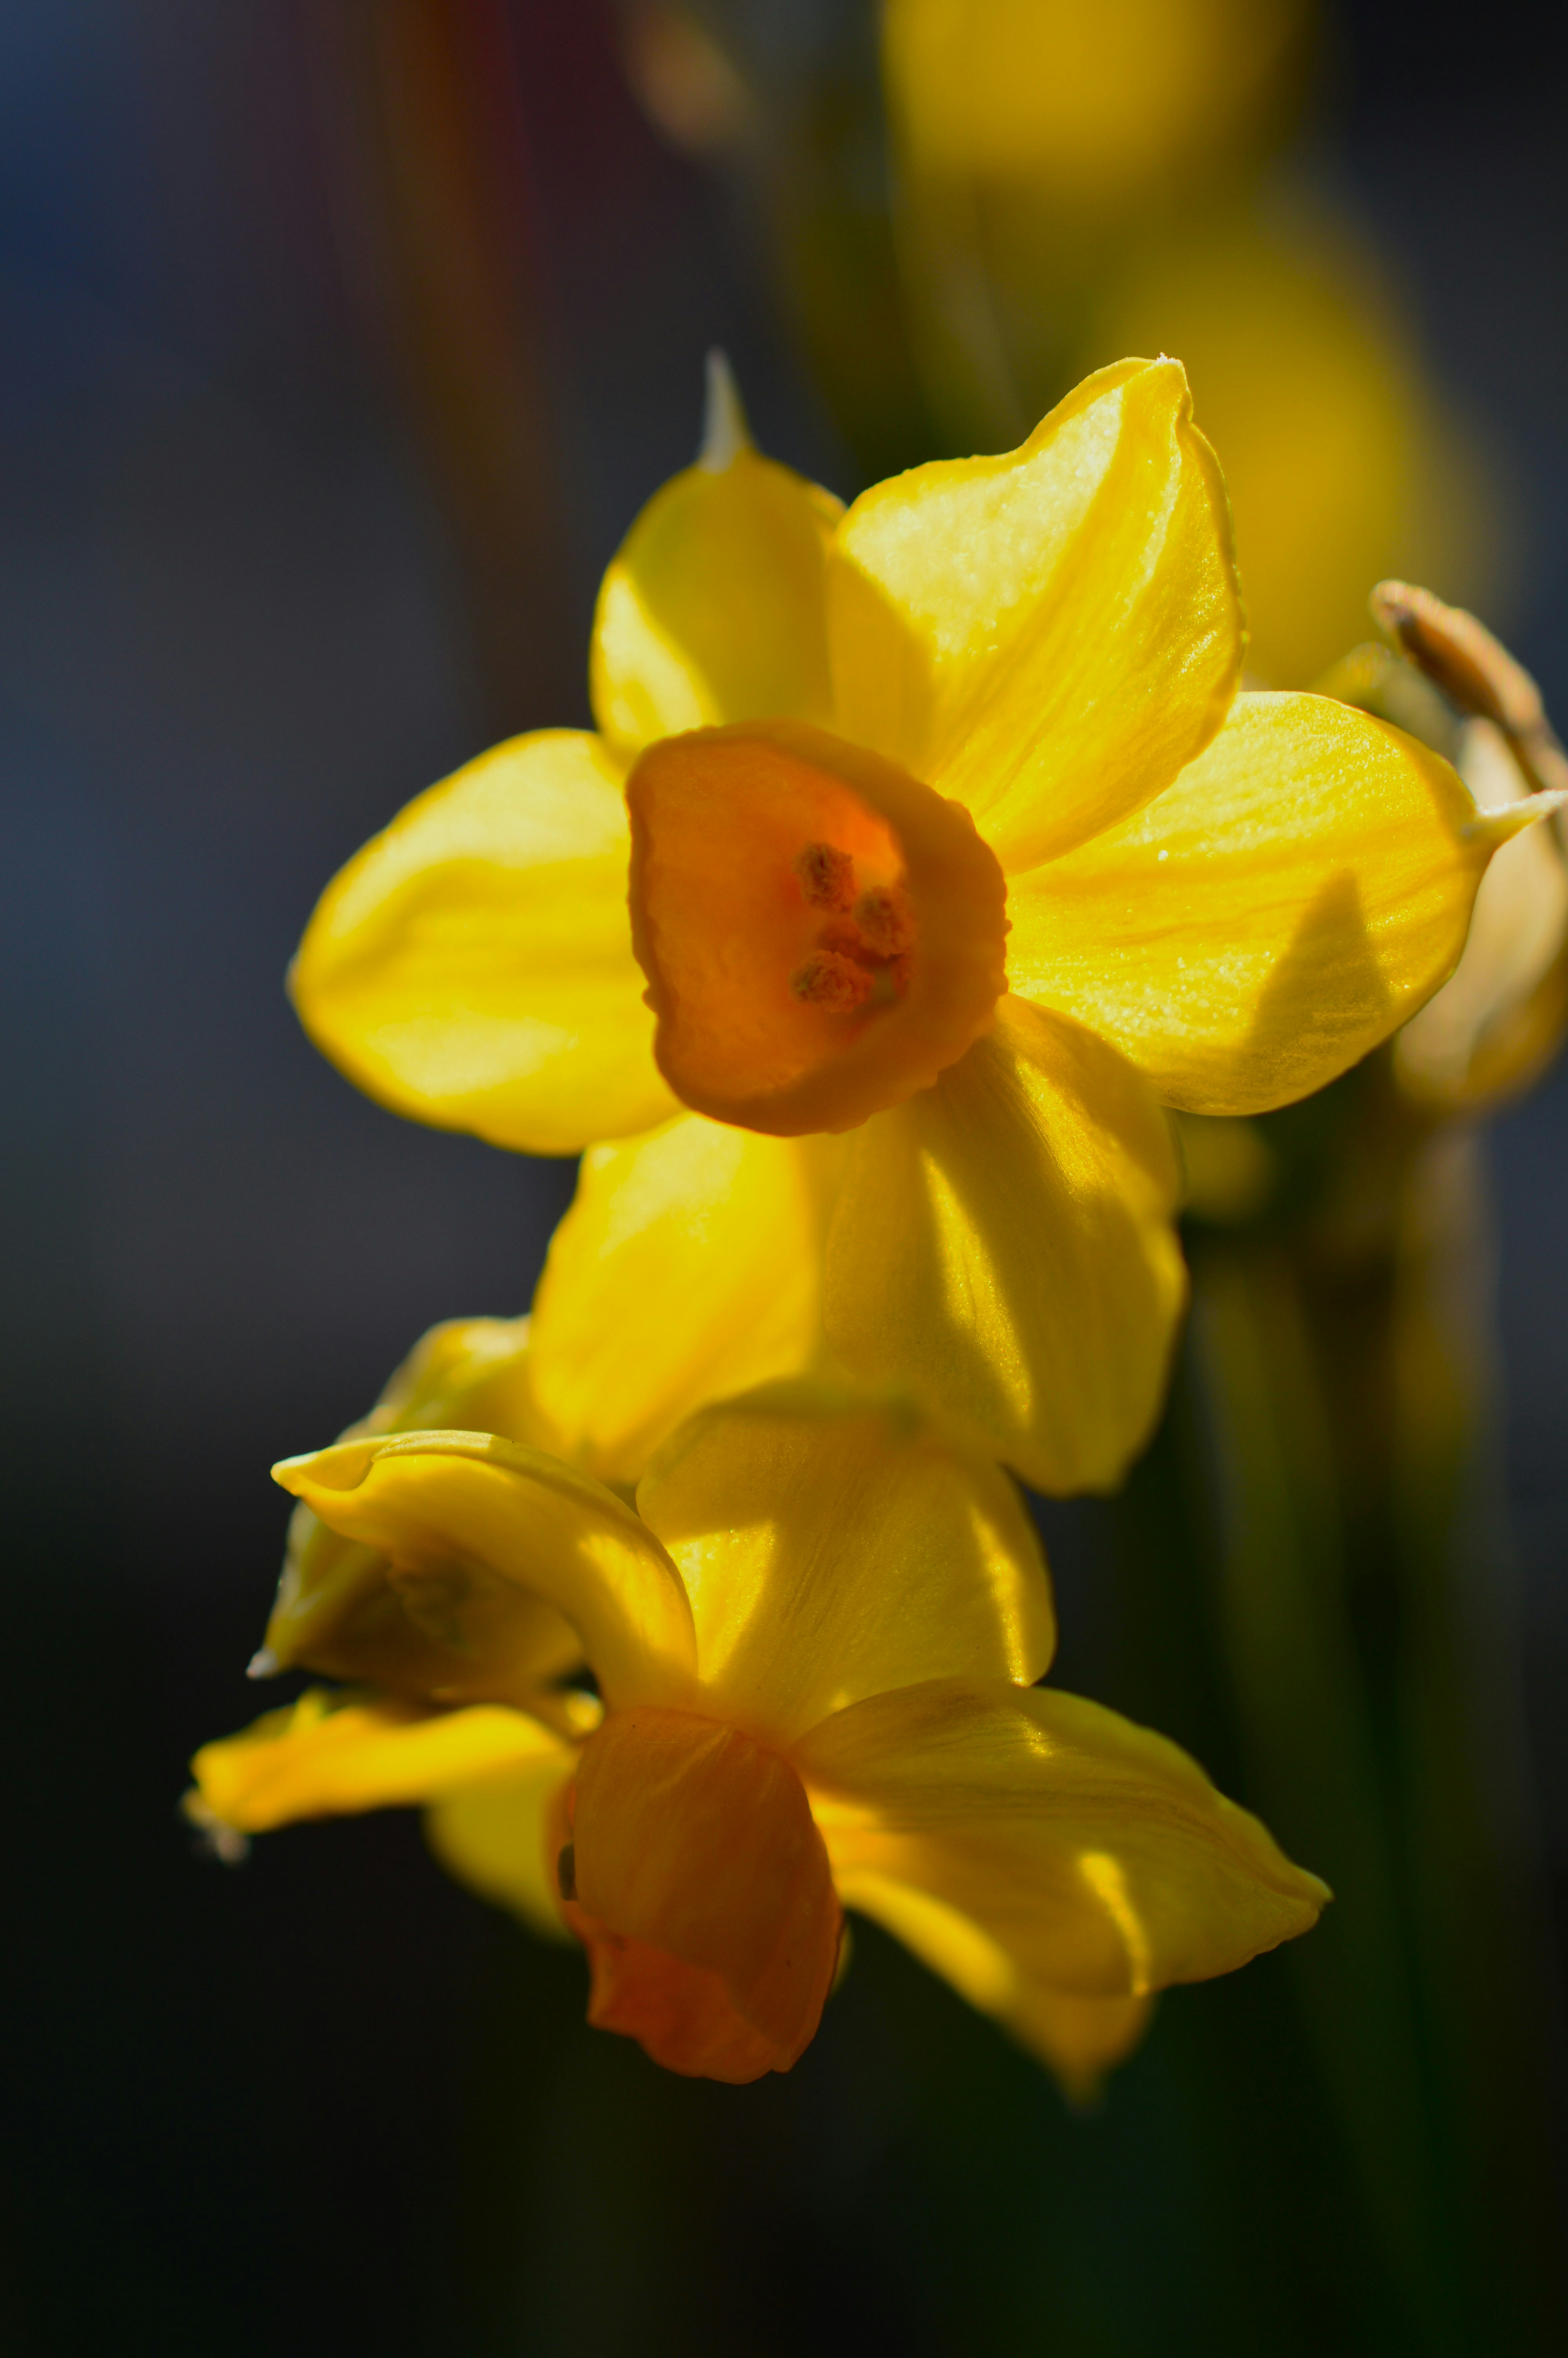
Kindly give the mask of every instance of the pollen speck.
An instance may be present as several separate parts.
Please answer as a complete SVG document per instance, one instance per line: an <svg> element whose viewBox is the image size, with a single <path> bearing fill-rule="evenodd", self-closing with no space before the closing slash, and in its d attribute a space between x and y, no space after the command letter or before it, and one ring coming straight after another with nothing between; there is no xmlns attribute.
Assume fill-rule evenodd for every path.
<svg viewBox="0 0 1568 2358"><path fill-rule="evenodd" d="M798 1001L838 1013L854 1013L872 994L876 983L871 971L833 949L816 950L790 978L790 990Z"/></svg>
<svg viewBox="0 0 1568 2358"><path fill-rule="evenodd" d="M835 911L848 911L856 900L853 856L827 841L814 841L805 846L793 864L806 901L813 907Z"/></svg>
<svg viewBox="0 0 1568 2358"><path fill-rule="evenodd" d="M869 890L860 896L854 908L854 921L869 948L881 958L891 958L906 952L913 946L914 928L905 896L896 886Z"/></svg>

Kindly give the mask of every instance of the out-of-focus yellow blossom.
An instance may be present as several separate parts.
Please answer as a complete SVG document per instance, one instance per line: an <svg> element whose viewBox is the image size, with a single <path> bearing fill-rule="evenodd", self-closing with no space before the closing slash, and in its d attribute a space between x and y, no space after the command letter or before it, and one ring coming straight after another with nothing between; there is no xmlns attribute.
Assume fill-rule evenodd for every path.
<svg viewBox="0 0 1568 2358"><path fill-rule="evenodd" d="M1255 119L1307 14L1302 0L884 0L881 28L884 86L906 165L920 172L1003 191L1024 183L1076 216L1119 212L1146 202L1174 177L1208 172L1217 155Z"/></svg>
<svg viewBox="0 0 1568 2358"><path fill-rule="evenodd" d="M1147 236L1107 275L1091 303L1085 346L1091 352L1141 347L1182 353L1206 429L1223 454L1248 603L1249 667L1268 683L1292 687L1313 681L1363 627L1368 585L1395 570L1488 588L1498 549L1482 457L1448 416L1431 387L1390 294L1351 234L1298 208L1277 206L1261 220L1239 212Z"/></svg>
<svg viewBox="0 0 1568 2358"><path fill-rule="evenodd" d="M767 1388L695 1417L670 1439L640 1487L637 1511L544 1453L473 1433L373 1434L281 1465L276 1476L342 1540L384 1565L382 1596L340 1594L318 1614L309 1658L335 1662L373 1622L382 1632L380 1693L313 1694L196 1756L197 1812L208 1823L254 1833L301 1817L425 1801L437 1853L458 1874L546 1931L567 1924L589 1951L592 2021L628 2033L675 2071L740 2082L790 2066L813 2035L836 1968L843 1904L876 1918L1081 2090L1134 2041L1158 1988L1225 1972L1312 1925L1327 1894L1172 1745L1088 1702L1035 1687L1055 1643L1050 1591L1037 1541L1011 1482L989 1462L900 1400L802 1384ZM541 1699L540 1627L567 1624L603 1704L578 1693L576 1728Z"/></svg>
<svg viewBox="0 0 1568 2358"><path fill-rule="evenodd" d="M1494 492L1481 456L1437 400L1366 237L1263 168L1299 87L1303 2L1299 0L885 0L881 65L895 174L898 265L924 384L950 435L1012 434L1088 365L1124 350L1179 352L1206 431L1224 455L1248 603L1253 674L1270 686L1294 687L1314 679L1359 629L1368 583L1395 570L1463 583L1471 597L1489 596L1498 551Z"/></svg>
<svg viewBox="0 0 1568 2358"><path fill-rule="evenodd" d="M1114 1483L1155 1417L1184 1284L1172 1222L1177 1172L1161 1105L1244 1114L1306 1094L1355 1061L1431 994L1456 961L1486 860L1526 815L1480 816L1450 765L1391 729L1323 697L1238 693L1244 636L1223 485L1175 362L1128 361L1088 380L1012 454L925 467L869 491L849 510L754 452L723 397L702 459L652 502L605 577L590 675L600 735L546 730L497 749L417 800L328 888L299 950L293 989L311 1036L364 1087L401 1111L532 1152L566 1152L600 1141L540 1292L533 1339L535 1395L574 1455L611 1477L633 1472L670 1405L810 1362L823 1345L858 1376L911 1385L1046 1490ZM588 1355L612 1303L650 1347Z"/></svg>

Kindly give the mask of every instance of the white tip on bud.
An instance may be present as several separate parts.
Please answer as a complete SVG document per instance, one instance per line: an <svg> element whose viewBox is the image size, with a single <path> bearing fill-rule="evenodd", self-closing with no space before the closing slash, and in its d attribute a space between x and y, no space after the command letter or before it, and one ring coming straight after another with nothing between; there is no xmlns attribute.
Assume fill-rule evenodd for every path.
<svg viewBox="0 0 1568 2358"><path fill-rule="evenodd" d="M726 353L714 348L707 355L706 399L703 435L697 463L707 471L717 473L726 471L741 453L752 448L746 415Z"/></svg>
<svg viewBox="0 0 1568 2358"><path fill-rule="evenodd" d="M1540 820L1563 809L1568 804L1568 790L1552 790L1530 793L1501 809L1478 811L1476 817L1462 827L1464 838L1498 848Z"/></svg>
<svg viewBox="0 0 1568 2358"><path fill-rule="evenodd" d="M272 1650L264 1647L254 1654L247 1665L245 1676L252 1680L263 1680L276 1675L281 1668L280 1662Z"/></svg>
<svg viewBox="0 0 1568 2358"><path fill-rule="evenodd" d="M178 1804L179 1812L193 1830L198 1855L232 1867L244 1864L251 1847L249 1835L220 1818L196 1790L187 1791Z"/></svg>

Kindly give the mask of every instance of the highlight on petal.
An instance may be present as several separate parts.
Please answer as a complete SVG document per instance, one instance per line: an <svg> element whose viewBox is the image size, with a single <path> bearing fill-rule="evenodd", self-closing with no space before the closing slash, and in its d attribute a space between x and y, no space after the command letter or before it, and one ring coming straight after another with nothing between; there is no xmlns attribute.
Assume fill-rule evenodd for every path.
<svg viewBox="0 0 1568 2358"><path fill-rule="evenodd" d="M611 1714L585 1748L577 1777L571 1846L561 1864L567 1918L589 1948L593 1974L589 2022L637 2038L654 2060L675 2071L741 2084L791 2066L815 2034L837 1964L841 1920L826 1854L799 1779L786 1761L734 1727L681 1712L642 1710Z"/></svg>
<svg viewBox="0 0 1568 2358"><path fill-rule="evenodd" d="M290 974L295 1004L313 1042L361 1087L394 1110L436 1126L471 1131L499 1146L540 1153L574 1153L590 1140L646 1130L675 1109L652 1060L653 1022L632 948L625 901L629 841L619 764L592 736L560 730L520 737L490 752L416 799L341 871L319 903Z"/></svg>
<svg viewBox="0 0 1568 2358"><path fill-rule="evenodd" d="M1186 1282L1173 1223L1180 1179L1168 1125L1143 1080L1116 1053L1076 1024L1007 999L995 1029L929 1091L868 1124L854 1138L829 1236L823 1302L827 1338L845 1365L871 1379L908 1383L984 1441L1038 1489L1064 1493L1114 1486L1149 1433L1159 1410Z"/></svg>
<svg viewBox="0 0 1568 2358"><path fill-rule="evenodd" d="M837 725L968 806L1010 873L1081 841L1157 795L1217 730L1239 681L1244 633L1225 491L1215 456L1193 425L1185 376L1177 362L1129 360L1089 377L1012 454L927 465L867 491L840 525L827 587Z"/></svg>
<svg viewBox="0 0 1568 2358"><path fill-rule="evenodd" d="M820 1273L828 1208L843 1149L822 1137L777 1141L686 1114L648 1137L597 1147L584 1157L575 1201L555 1234L535 1300L530 1354L532 1400L543 1436L556 1452L610 1482L635 1481L654 1447L687 1414L708 1401L811 1366L821 1355Z"/></svg>
<svg viewBox="0 0 1568 2358"><path fill-rule="evenodd" d="M823 1383L777 1384L702 1412L670 1438L638 1487L638 1509L676 1561L692 1605L705 1704L773 1742L784 1743L859 1698L954 1671L1028 1682L1048 1667L1055 1639L1052 1597L1038 1539L1013 1485L986 1455L967 1446L909 1401Z"/></svg>
<svg viewBox="0 0 1568 2358"><path fill-rule="evenodd" d="M302 1503L291 1517L285 1564L255 1675L299 1665L334 1676L426 1696L452 1674L449 1657L411 1621L388 1585L385 1557L330 1530ZM528 1319L450 1320L430 1329L395 1372L373 1410L339 1438L348 1440L406 1430L457 1427L489 1432L532 1444L542 1439L527 1381ZM544 1682L580 1659L580 1643L561 1617L539 1607L536 1667Z"/></svg>
<svg viewBox="0 0 1568 2358"><path fill-rule="evenodd" d="M545 1768L562 1774L571 1767L572 1751L541 1724L521 1713L492 1704L437 1712L415 1704L314 1689L288 1706L265 1714L241 1734L203 1746L190 1763L200 1803L217 1823L254 1833L298 1820L423 1802L470 1785Z"/></svg>
<svg viewBox="0 0 1568 2358"><path fill-rule="evenodd" d="M988 1025L1004 979L1005 882L966 810L864 748L801 723L775 722L692 733L658 743L640 759L626 785L633 839L630 898L633 940L656 1017L655 1056L667 1082L686 1104L718 1120L779 1135L842 1130L931 1083Z"/></svg>
<svg viewBox="0 0 1568 2358"><path fill-rule="evenodd" d="M869 1876L911 1887L968 1921L1010 1959L1021 1984L1086 1999L1139 2000L1169 1985L1221 1974L1310 1928L1330 1896L1325 1885L1291 1864L1259 1821L1222 1797L1178 1747L1078 1696L949 1677L862 1702L827 1720L792 1747L843 1894L852 1901Z"/></svg>
<svg viewBox="0 0 1568 2358"><path fill-rule="evenodd" d="M453 1877L485 1899L512 1912L536 1936L567 1944L573 1940L561 1913L554 1865L563 1838L563 1798L577 1764L576 1748L562 1745L514 1771L464 1785L431 1801L425 1811L425 1836L437 1860Z"/></svg>
<svg viewBox="0 0 1568 2358"><path fill-rule="evenodd" d="M837 1878L842 1902L883 1926L979 2011L990 2015L1054 2072L1068 2097L1080 2104L1092 2098L1104 2073L1128 2055L1147 2028L1152 2001L1147 1997L1085 1996L1029 1978L1012 1953L969 1918L920 1887L873 1871L847 1868Z"/></svg>
<svg viewBox="0 0 1568 2358"><path fill-rule="evenodd" d="M1010 978L1015 993L1077 1016L1137 1063L1166 1102L1193 1113L1245 1114L1269 1109L1316 1090L1385 1039L1433 992L1460 957L1480 876L1498 842L1519 823L1508 814L1483 817L1450 764L1396 729L1327 698L1300 693L1239 696L1219 736L1154 804L1093 842L1011 882Z"/></svg>
<svg viewBox="0 0 1568 2358"><path fill-rule="evenodd" d="M535 1691L534 1617L542 1606L571 1625L609 1709L634 1702L680 1703L688 1692L696 1653L689 1606L674 1567L651 1532L603 1487L540 1452L477 1433L418 1433L342 1444L275 1466L274 1476L334 1530L389 1558L388 1588L420 1631L448 1652L453 1676L438 1692L441 1698L530 1702Z"/></svg>
<svg viewBox="0 0 1568 2358"><path fill-rule="evenodd" d="M643 509L603 579L595 615L589 687L596 719L607 740L630 754L663 736L698 727L774 716L825 722L831 717L825 616L825 562L841 504L833 495L735 440L733 433L709 437L701 460L669 481Z"/></svg>

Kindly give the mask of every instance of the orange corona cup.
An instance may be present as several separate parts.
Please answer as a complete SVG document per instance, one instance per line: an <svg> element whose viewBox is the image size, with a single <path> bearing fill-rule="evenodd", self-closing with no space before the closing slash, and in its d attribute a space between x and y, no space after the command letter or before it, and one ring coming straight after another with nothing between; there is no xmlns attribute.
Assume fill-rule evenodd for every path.
<svg viewBox="0 0 1568 2358"><path fill-rule="evenodd" d="M632 936L657 1021L654 1055L682 1101L710 1117L780 1136L847 1130L928 1087L989 1027L1005 984L1005 878L967 811L879 756L814 728L784 721L699 731L663 741L642 756L630 779Z"/></svg>

